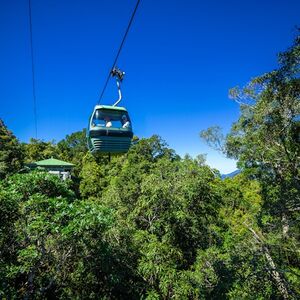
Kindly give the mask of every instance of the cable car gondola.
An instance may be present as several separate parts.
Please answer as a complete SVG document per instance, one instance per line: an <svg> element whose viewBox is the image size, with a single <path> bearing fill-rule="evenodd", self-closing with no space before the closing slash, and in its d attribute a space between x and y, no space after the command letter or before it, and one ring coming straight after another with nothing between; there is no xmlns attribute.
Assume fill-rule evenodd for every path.
<svg viewBox="0 0 300 300"><path fill-rule="evenodd" d="M115 67L133 20L140 2L140 0L137 0L136 4L130 19L124 35L118 50L112 66L111 71L108 75L99 100L101 100L108 83L110 76L116 77L119 96L119 98L113 106L103 105L96 105L90 118L89 119L87 134L87 142L89 150L93 153L108 153L110 158L110 154L119 153L126 153L130 147L133 134L131 122L126 108L122 107L117 107L117 105L121 100L122 97L120 87L124 75L125 74Z"/></svg>
<svg viewBox="0 0 300 300"><path fill-rule="evenodd" d="M91 116L90 115L87 133L87 142L89 150L93 153L105 153L109 154L126 153L130 148L133 135L132 127L130 118L126 108L116 106L121 100L122 96L120 88L120 82L122 81L124 73L117 69L112 70L112 76L116 76L119 98L114 105L96 105Z"/></svg>

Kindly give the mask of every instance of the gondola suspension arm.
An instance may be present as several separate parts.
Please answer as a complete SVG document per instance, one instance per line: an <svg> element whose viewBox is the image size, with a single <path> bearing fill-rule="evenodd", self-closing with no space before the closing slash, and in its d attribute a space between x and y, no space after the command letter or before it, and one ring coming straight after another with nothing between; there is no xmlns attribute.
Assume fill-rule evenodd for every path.
<svg viewBox="0 0 300 300"><path fill-rule="evenodd" d="M116 82L118 90L119 97L117 101L113 104L114 107L118 105L117 104L121 101L122 97L121 88L120 89L120 84L119 80L116 80Z"/></svg>
<svg viewBox="0 0 300 300"><path fill-rule="evenodd" d="M116 77L116 83L117 85L119 98L118 99L113 105L114 107L118 105L120 102L122 98L121 88L120 86L125 74L126 73L122 71L116 67L111 71L111 75L112 77Z"/></svg>

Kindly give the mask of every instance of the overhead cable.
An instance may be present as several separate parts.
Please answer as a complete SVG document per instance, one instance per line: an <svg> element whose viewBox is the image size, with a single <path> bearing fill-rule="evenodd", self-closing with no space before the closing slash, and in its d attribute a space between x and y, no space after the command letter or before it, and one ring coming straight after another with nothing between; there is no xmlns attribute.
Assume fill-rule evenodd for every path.
<svg viewBox="0 0 300 300"><path fill-rule="evenodd" d="M35 78L35 73L34 56L33 43L32 24L32 15L31 4L31 0L28 0L29 10L29 16L30 38L31 56L31 62L32 80L32 84L33 102L34 122L35 124L35 138L37 139L38 134L37 125L37 104L36 97Z"/></svg>
<svg viewBox="0 0 300 300"><path fill-rule="evenodd" d="M141 0L137 0L136 4L130 19L128 25L118 50L112 65L111 69L110 69L104 85L101 93L98 102L99 104L103 96L110 78L111 77L111 73L114 68L115 67L120 54L122 49L128 33L132 24L135 15Z"/></svg>

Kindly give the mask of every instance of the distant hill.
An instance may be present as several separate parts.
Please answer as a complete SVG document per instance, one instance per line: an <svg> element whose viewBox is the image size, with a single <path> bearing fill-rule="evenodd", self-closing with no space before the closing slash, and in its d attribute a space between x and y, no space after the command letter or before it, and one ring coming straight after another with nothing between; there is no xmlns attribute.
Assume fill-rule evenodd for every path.
<svg viewBox="0 0 300 300"><path fill-rule="evenodd" d="M237 175L241 172L240 170L236 170L232 172L227 174L222 174L221 177L223 179L228 178L232 178Z"/></svg>

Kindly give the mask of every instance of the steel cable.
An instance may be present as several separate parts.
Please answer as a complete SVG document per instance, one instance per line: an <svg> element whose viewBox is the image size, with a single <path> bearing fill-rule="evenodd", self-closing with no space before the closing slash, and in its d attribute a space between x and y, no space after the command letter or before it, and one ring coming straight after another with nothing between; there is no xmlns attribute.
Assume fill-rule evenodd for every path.
<svg viewBox="0 0 300 300"><path fill-rule="evenodd" d="M29 10L29 16L30 38L31 56L32 83L33 101L34 120L35 122L35 138L37 139L38 134L37 125L37 105L36 96L35 77L35 71L34 58L33 43L32 24L32 17L31 4L31 0L28 0Z"/></svg>
<svg viewBox="0 0 300 300"><path fill-rule="evenodd" d="M137 0L137 2L134 9L130 19L126 30L120 45L112 66L107 77L103 88L98 101L99 104L103 96L109 81L111 75L111 71L113 70L116 65L118 58L120 54L125 41L128 33L129 31L135 15L141 0Z"/></svg>

